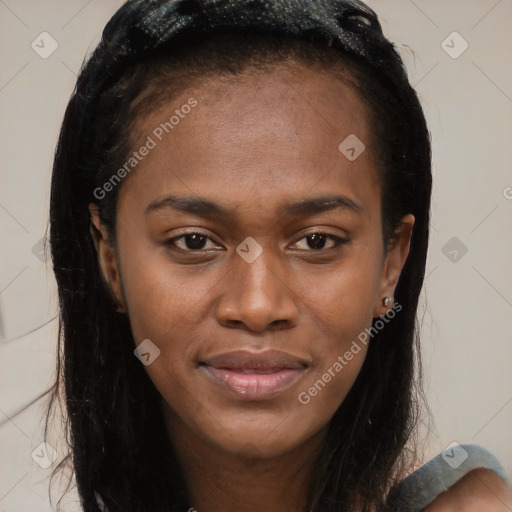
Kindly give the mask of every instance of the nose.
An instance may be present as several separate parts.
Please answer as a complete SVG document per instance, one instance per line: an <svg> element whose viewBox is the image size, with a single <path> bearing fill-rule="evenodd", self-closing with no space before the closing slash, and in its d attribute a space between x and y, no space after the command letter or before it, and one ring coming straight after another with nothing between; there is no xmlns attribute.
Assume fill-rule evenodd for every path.
<svg viewBox="0 0 512 512"><path fill-rule="evenodd" d="M257 259L249 263L237 254L233 255L232 267L222 282L223 289L216 311L218 322L225 327L232 328L239 328L254 332L262 332L268 330L279 330L293 327L297 325L299 312L299 299L293 290L293 284L290 271L278 263L276 258L272 258L269 250L264 250Z"/></svg>

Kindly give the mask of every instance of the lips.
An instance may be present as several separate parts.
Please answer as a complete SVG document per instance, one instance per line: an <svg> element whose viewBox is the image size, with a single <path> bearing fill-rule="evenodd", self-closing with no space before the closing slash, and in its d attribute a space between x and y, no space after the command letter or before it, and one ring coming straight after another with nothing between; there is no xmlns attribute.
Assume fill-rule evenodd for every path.
<svg viewBox="0 0 512 512"><path fill-rule="evenodd" d="M255 353L247 351L239 351L217 355L206 359L199 363L199 368L218 385L233 396L243 400L263 400L272 398L294 385L300 378L308 365L305 360L281 351L272 350L259 353Z"/></svg>

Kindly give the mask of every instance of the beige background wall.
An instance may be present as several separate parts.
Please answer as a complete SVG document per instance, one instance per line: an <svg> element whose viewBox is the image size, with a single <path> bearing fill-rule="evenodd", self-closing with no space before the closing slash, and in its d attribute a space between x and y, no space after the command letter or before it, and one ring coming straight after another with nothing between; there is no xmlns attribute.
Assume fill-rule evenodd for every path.
<svg viewBox="0 0 512 512"><path fill-rule="evenodd" d="M512 142L512 65L510 60L512 4L505 0L370 0L369 4L379 13L386 35L398 43L425 108L433 138L434 186L431 245L421 310L423 345L429 397L435 426L429 434L425 460L453 442L480 444L495 453L512 476ZM40 467L48 457L39 446L42 441L40 418L45 404L37 401L20 415L15 413L36 399L52 381L56 333L55 284L39 243L45 233L52 157L62 117L84 55L95 47L104 24L122 2L93 0L0 0L0 134L2 157L0 161L0 449L0 512L49 511L44 480L51 470ZM43 32L48 32L59 46L45 58L54 43Z"/></svg>

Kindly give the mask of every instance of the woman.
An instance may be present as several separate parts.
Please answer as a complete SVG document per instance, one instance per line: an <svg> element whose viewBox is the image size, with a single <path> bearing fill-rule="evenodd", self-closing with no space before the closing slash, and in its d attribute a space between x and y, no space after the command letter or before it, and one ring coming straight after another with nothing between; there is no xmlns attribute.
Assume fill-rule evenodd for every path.
<svg viewBox="0 0 512 512"><path fill-rule="evenodd" d="M497 511L507 498L499 464L473 447L458 447L469 459L443 494L421 471L403 481L415 461L408 446L413 440L422 391L413 369L419 354L415 321L428 244L431 172L429 135L421 107L393 45L385 39L375 13L358 1L128 1L107 24L100 44L82 70L66 112L54 164L51 199L51 248L61 307L62 350L54 396L63 390L69 422L70 446L79 494L85 511L308 511L433 510L467 506L468 488ZM486 499L488 486L500 497L497 506ZM494 470L467 471L484 465Z"/></svg>

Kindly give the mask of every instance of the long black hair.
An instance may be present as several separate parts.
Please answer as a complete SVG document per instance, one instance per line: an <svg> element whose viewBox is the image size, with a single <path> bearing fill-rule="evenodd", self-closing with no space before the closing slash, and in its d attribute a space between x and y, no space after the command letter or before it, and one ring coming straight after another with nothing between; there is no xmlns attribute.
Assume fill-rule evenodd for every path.
<svg viewBox="0 0 512 512"><path fill-rule="evenodd" d="M60 398L65 405L65 424L70 452L56 470L71 461L83 509L87 512L98 512L102 501L109 512L171 512L188 510L186 485L163 422L158 392L133 352L135 345L127 316L116 312L116 302L102 278L92 237L89 203L98 203L100 216L114 242L117 194L121 184L100 200L94 194L122 165L131 151L133 125L140 114L182 90L195 78L207 75L237 74L247 67L261 67L292 59L311 67L330 71L355 87L366 107L372 139L369 143L381 183L383 243L387 248L402 217L410 212L416 217L409 254L393 297L403 309L373 337L358 378L330 422L328 434L316 464L305 512L321 512L383 509L388 491L403 473L408 444L418 423L419 383L419 349L417 307L424 276L428 243L431 187L431 158L430 139L420 102L408 79L404 65L393 44L385 38L375 12L357 0L130 0L119 9L105 27L101 41L81 70L74 91L67 107L55 155L51 188L50 227L51 254L59 293L60 318L57 374L47 415Z"/></svg>

